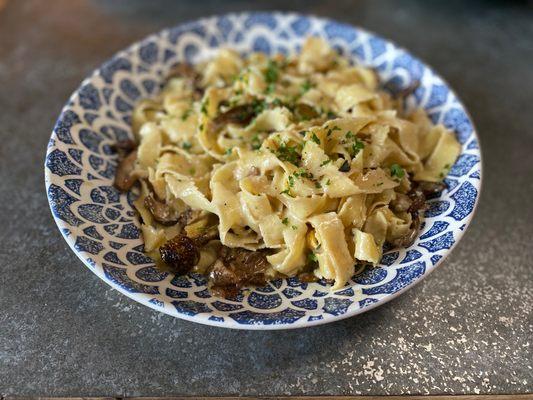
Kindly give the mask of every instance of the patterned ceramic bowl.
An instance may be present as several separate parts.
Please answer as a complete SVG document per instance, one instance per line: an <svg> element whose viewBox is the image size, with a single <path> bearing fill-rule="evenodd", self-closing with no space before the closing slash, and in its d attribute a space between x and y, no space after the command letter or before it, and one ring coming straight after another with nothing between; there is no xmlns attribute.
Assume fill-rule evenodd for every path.
<svg viewBox="0 0 533 400"><path fill-rule="evenodd" d="M465 109L448 85L427 66L401 48L369 32L330 20L295 14L267 13L243 13L212 17L185 24L153 35L121 52L105 63L83 82L62 110L51 137L45 161L46 190L53 216L66 241L87 267L108 284L140 303L176 317L216 326L247 329L286 329L322 324L358 314L382 304L403 292L434 270L460 239L471 219L478 199L481 180L481 155L473 125ZM275 280L267 286L243 293L234 301L211 297L203 277L194 275L178 277L155 269L153 263L143 253L143 243L136 214L131 205L131 197L116 191L112 185L117 160L111 149L113 142L131 137L130 120L134 103L157 92L166 73L174 63L185 60L193 62L212 56L220 46L229 46L245 53L254 50L268 53L297 51L303 40L310 35L322 36L343 54L357 63L374 67L389 90L394 91L407 87L417 80L422 84L408 99L409 108L422 106L434 120L455 131L462 146L461 155L446 179L448 190L431 202L418 240L409 248L386 252L379 267L356 274L344 289L333 292L320 283L302 283L295 279Z"/></svg>

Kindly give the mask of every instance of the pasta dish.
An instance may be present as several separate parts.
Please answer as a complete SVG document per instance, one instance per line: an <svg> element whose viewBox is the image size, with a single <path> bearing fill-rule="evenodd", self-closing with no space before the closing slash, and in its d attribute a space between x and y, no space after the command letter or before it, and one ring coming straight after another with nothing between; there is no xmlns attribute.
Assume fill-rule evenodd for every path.
<svg viewBox="0 0 533 400"><path fill-rule="evenodd" d="M323 39L308 38L298 55L288 56L257 53L244 57L229 49L220 50L215 58L197 65L179 64L171 71L162 90L155 98L140 100L133 112L132 127L136 140L117 143L116 148L121 160L117 169L115 184L120 190L129 191L137 181L139 194L134 204L140 216L145 251L161 269L180 274L195 272L208 276L210 289L216 296L233 297L243 287L262 284L274 278L296 276L305 281L324 279L337 289L345 285L359 265L379 263L385 244L408 247L416 239L427 198L444 190L443 180L461 150L453 133L441 125L434 125L422 109L406 114L403 93L392 96L381 88L377 75L372 69L354 65L331 48Z"/></svg>

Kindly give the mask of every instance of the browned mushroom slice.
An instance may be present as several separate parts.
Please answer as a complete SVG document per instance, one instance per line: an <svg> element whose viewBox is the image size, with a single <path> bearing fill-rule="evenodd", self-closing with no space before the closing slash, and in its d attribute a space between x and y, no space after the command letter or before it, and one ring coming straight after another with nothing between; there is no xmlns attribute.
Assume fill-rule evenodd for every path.
<svg viewBox="0 0 533 400"><path fill-rule="evenodd" d="M181 275L188 273L198 262L200 258L200 255L198 247L194 240L184 235L179 235L168 241L158 249L162 260L168 265L172 272Z"/></svg>
<svg viewBox="0 0 533 400"><path fill-rule="evenodd" d="M264 285L266 282L265 272L270 266L266 258L267 253L264 251L251 251L240 248L230 248L223 246L220 251L219 255L219 259L213 266L209 274L209 279L212 284L211 289L212 293L224 297L235 297L241 287L249 285Z"/></svg>
<svg viewBox="0 0 533 400"><path fill-rule="evenodd" d="M298 275L298 279L302 282L304 283L308 283L317 282L319 279L311 272L303 272Z"/></svg>
<svg viewBox="0 0 533 400"><path fill-rule="evenodd" d="M119 162L115 175L114 186L121 191L128 191L138 179L138 176L133 172L135 168L135 163L137 159L137 151L132 151L124 158Z"/></svg>
<svg viewBox="0 0 533 400"><path fill-rule="evenodd" d="M178 217L178 221L177 222L183 227L197 220L201 214L201 210L192 210L191 208L187 208L186 210L181 213Z"/></svg>
<svg viewBox="0 0 533 400"><path fill-rule="evenodd" d="M407 212L410 208L412 204L412 201L408 195L400 193L396 193L396 199L392 200L390 204L394 212Z"/></svg>
<svg viewBox="0 0 533 400"><path fill-rule="evenodd" d="M415 188L409 191L408 195L411 201L411 205L409 206L408 211L413 215L418 214L419 212L424 210L427 206L426 202L426 198L422 190Z"/></svg>
<svg viewBox="0 0 533 400"><path fill-rule="evenodd" d="M165 203L157 200L154 197L151 193L145 198L144 203L145 207L148 209L156 221L162 224L167 226L175 224L179 221L180 213L169 206Z"/></svg>
<svg viewBox="0 0 533 400"><path fill-rule="evenodd" d="M296 116L299 120L310 120L318 117L319 113L311 106L307 104L303 103L297 103L294 108L294 112Z"/></svg>
<svg viewBox="0 0 533 400"><path fill-rule="evenodd" d="M112 145L111 144L111 149L117 152L121 155L128 154L132 151L136 149L137 145L137 144L134 140L130 139L124 139L126 140L121 140Z"/></svg>
<svg viewBox="0 0 533 400"><path fill-rule="evenodd" d="M167 80L178 77L184 78L188 80L194 92L195 99L199 99L203 94L204 91L200 84L201 80L201 76L194 68L191 64L185 63L179 63L172 67L167 75Z"/></svg>
<svg viewBox="0 0 533 400"><path fill-rule="evenodd" d="M239 125L244 126L248 125L252 120L256 114L253 104L245 104L243 105L239 105L232 108L214 118L212 122L214 130L219 130L226 125L231 123Z"/></svg>
<svg viewBox="0 0 533 400"><path fill-rule="evenodd" d="M446 190L446 184L442 182L437 182L419 181L418 184L418 189L422 191L425 197L430 198L428 197L433 197L439 195L445 188Z"/></svg>
<svg viewBox="0 0 533 400"><path fill-rule="evenodd" d="M389 243L395 247L408 247L412 245L417 238L421 223L419 214L417 214L413 217L413 221L408 232L403 236L394 240Z"/></svg>

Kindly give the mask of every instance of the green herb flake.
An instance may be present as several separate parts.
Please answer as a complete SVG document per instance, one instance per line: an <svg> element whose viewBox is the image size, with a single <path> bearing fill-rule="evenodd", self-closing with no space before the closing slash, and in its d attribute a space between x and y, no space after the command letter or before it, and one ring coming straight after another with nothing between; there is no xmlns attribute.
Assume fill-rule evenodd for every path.
<svg viewBox="0 0 533 400"><path fill-rule="evenodd" d="M329 177L325 183L325 186L329 186L331 183L331 179L330 181Z"/></svg>
<svg viewBox="0 0 533 400"><path fill-rule="evenodd" d="M318 262L317 255L312 252L308 254L308 261L311 262L316 262L314 263Z"/></svg>
<svg viewBox="0 0 533 400"><path fill-rule="evenodd" d="M188 109L182 114L181 119L182 121L186 121L189 117L191 115L192 109L190 108Z"/></svg>
<svg viewBox="0 0 533 400"><path fill-rule="evenodd" d="M310 90L313 86L312 82L311 82L308 80L306 80L306 81L302 83L300 89L301 89L301 93L303 94Z"/></svg>
<svg viewBox="0 0 533 400"><path fill-rule="evenodd" d="M232 154L233 147L229 147L231 148L227 148L225 152L225 155L228 156Z"/></svg>
<svg viewBox="0 0 533 400"><path fill-rule="evenodd" d="M207 109L209 105L209 98L206 98L205 101L202 102L201 107L201 112L206 115L208 114L208 110Z"/></svg>
<svg viewBox="0 0 533 400"><path fill-rule="evenodd" d="M290 227L294 230L297 230L298 229L297 226L293 225Z"/></svg>
<svg viewBox="0 0 533 400"><path fill-rule="evenodd" d="M187 151L188 151L192 148L192 144L189 142L183 142L182 144L182 148Z"/></svg>
<svg viewBox="0 0 533 400"><path fill-rule="evenodd" d="M279 67L276 61L272 60L269 60L266 71L265 72L265 78L268 83L276 82L278 78L279 74Z"/></svg>
<svg viewBox="0 0 533 400"><path fill-rule="evenodd" d="M404 177L405 173L404 169L400 166L397 164L393 164L390 168L392 178L393 177L395 177L400 179Z"/></svg>
<svg viewBox="0 0 533 400"><path fill-rule="evenodd" d="M288 188L280 192L280 194L285 194L291 197L296 197L294 196L290 193L290 189Z"/></svg>
<svg viewBox="0 0 533 400"><path fill-rule="evenodd" d="M356 157L360 150L364 149L365 146L363 142L358 139L355 139L355 142L353 143L352 144L350 153L352 157Z"/></svg>
<svg viewBox="0 0 533 400"><path fill-rule="evenodd" d="M294 182L295 184L294 177L291 175L289 175L288 178L288 183L290 188L294 187Z"/></svg>
<svg viewBox="0 0 533 400"><path fill-rule="evenodd" d="M255 134L251 139L251 146L253 150L258 150L261 146L261 141L258 135L259 134Z"/></svg>
<svg viewBox="0 0 533 400"><path fill-rule="evenodd" d="M302 156L298 153L298 148L295 146L290 146L285 143L281 143L275 153L278 158L282 161L286 161L291 163L297 166Z"/></svg>
<svg viewBox="0 0 533 400"><path fill-rule="evenodd" d="M284 225L288 225L289 221L287 217L286 217L284 218L283 218L282 222Z"/></svg>
<svg viewBox="0 0 533 400"><path fill-rule="evenodd" d="M196 172L195 168L191 168L187 171L192 175L194 175Z"/></svg>
<svg viewBox="0 0 533 400"><path fill-rule="evenodd" d="M320 166L324 166L331 162L332 160L329 158L327 159L320 164Z"/></svg>
<svg viewBox="0 0 533 400"><path fill-rule="evenodd" d="M315 181L315 188L319 189L323 187L321 185L320 182L316 181Z"/></svg>
<svg viewBox="0 0 533 400"><path fill-rule="evenodd" d="M319 143L321 143L319 138L318 137L315 133L313 133L311 139L314 142L319 145L321 144Z"/></svg>

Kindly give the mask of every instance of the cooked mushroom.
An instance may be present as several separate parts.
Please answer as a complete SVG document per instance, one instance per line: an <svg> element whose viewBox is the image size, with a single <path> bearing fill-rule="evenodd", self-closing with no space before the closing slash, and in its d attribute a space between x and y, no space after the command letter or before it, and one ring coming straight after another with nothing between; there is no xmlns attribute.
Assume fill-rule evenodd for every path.
<svg viewBox="0 0 533 400"><path fill-rule="evenodd" d="M171 268L172 272L181 275L188 273L198 262L200 258L199 250L194 240L184 235L179 235L168 241L158 249L162 260Z"/></svg>
<svg viewBox="0 0 533 400"><path fill-rule="evenodd" d="M269 264L266 258L267 253L264 251L251 251L240 248L230 248L223 246L219 253L219 259L212 267L209 275L209 279L212 284L211 291L215 294L224 297L235 297L241 287L249 285L262 285L266 283L265 271L269 268Z"/></svg>
<svg viewBox="0 0 533 400"><path fill-rule="evenodd" d="M180 213L165 203L158 200L157 201L151 192L145 199L144 202L145 207L148 209L156 221L164 225L172 225L178 222L181 215Z"/></svg>
<svg viewBox="0 0 533 400"><path fill-rule="evenodd" d="M120 157L128 154L132 151L137 147L137 143L134 140L130 139L126 139L124 140L120 140L111 146L111 150L118 152Z"/></svg>
<svg viewBox="0 0 533 400"><path fill-rule="evenodd" d="M446 184L442 182L435 182L421 181L419 182L418 183L418 189L420 189L423 193L426 198L430 198L439 195L445 188L446 190Z"/></svg>
<svg viewBox="0 0 533 400"><path fill-rule="evenodd" d="M303 103L297 103L294 108L294 112L297 118L301 120L308 120L319 117L319 113L311 106L307 104Z"/></svg>
<svg viewBox="0 0 533 400"><path fill-rule="evenodd" d="M418 184L409 191L407 195L399 194L397 197L391 204L394 210L399 212L406 211L410 213L412 217L412 222L409 230L405 235L390 242L394 247L407 247L414 243L417 237L421 223L421 213L427 208L426 195L433 195L440 192L443 188L444 184L428 182L418 182Z"/></svg>
<svg viewBox="0 0 533 400"><path fill-rule="evenodd" d="M397 193L396 195L396 199L392 200L390 204L394 212L404 212L408 211L412 204L412 201L408 195L401 193Z"/></svg>
<svg viewBox="0 0 533 400"><path fill-rule="evenodd" d="M239 125L244 126L248 125L256 115L256 110L252 104L244 104L242 105L238 105L230 109L214 118L212 122L215 130L219 130L226 125L231 123Z"/></svg>
<svg viewBox="0 0 533 400"><path fill-rule="evenodd" d="M137 159L137 151L132 151L125 157L119 162L115 175L114 186L121 191L128 191L138 179L138 176L133 172L135 168L135 163Z"/></svg>
<svg viewBox="0 0 533 400"><path fill-rule="evenodd" d="M199 99L203 95L204 89L200 86L201 78L200 74L195 70L193 66L187 63L179 63L172 67L167 76L167 80L178 77L186 78L189 82L194 92L195 99Z"/></svg>
<svg viewBox="0 0 533 400"><path fill-rule="evenodd" d="M421 223L419 214L416 214L413 218L409 231L403 236L394 240L389 243L395 247L408 247L412 245L417 238Z"/></svg>

